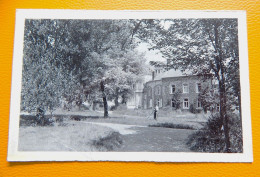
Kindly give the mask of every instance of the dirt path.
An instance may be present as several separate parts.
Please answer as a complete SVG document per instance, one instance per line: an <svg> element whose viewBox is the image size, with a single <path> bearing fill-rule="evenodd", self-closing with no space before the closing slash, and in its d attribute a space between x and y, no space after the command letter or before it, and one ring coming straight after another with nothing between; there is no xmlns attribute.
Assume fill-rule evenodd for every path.
<svg viewBox="0 0 260 177"><path fill-rule="evenodd" d="M112 128L122 134L123 139L123 143L121 147L113 150L119 152L139 152L143 151L152 152L190 152L189 148L186 146L186 142L190 134L194 132L194 130L182 129L177 129L157 127L152 127L133 125L118 124L106 123L102 123L92 122L94 124L102 126L106 126ZM90 124L91 122L84 122Z"/></svg>

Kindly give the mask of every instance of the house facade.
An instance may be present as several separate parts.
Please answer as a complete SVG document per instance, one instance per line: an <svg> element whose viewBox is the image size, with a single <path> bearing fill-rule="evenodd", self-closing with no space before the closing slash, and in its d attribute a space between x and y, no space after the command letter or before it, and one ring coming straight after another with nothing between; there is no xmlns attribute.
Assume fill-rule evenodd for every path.
<svg viewBox="0 0 260 177"><path fill-rule="evenodd" d="M133 94L128 98L127 103L127 108L130 109L138 109L142 108L142 104L143 94L144 85L147 81L151 80L152 77L149 75L145 75L147 76L143 76L142 79L140 79L134 83L133 83L132 87L133 91Z"/></svg>
<svg viewBox="0 0 260 177"><path fill-rule="evenodd" d="M188 110L195 109L199 111L202 110L202 105L199 96L203 89L211 87L211 80L209 79L205 80L197 76L186 73L172 69L156 76L151 80L144 84L142 100L142 109L153 109L157 105L159 108L177 110L175 109Z"/></svg>

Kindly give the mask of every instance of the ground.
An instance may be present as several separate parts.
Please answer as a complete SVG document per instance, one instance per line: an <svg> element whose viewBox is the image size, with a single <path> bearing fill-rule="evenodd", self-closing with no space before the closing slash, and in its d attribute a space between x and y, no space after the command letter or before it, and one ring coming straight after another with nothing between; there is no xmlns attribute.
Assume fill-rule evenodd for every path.
<svg viewBox="0 0 260 177"><path fill-rule="evenodd" d="M200 128L205 121L201 116L193 117L180 115L174 118L159 117L157 121L151 118L144 116L132 116L119 114L110 112L110 118L87 118L80 121L67 119L62 124L57 123L52 127L31 127L21 126L19 134L19 150L22 151L107 151L130 152L146 151L153 152L189 152L190 150L186 145L187 140L189 135L193 133L196 129ZM155 125L159 123L169 123L179 125L189 125L194 129L185 129L156 127L151 127L148 125ZM68 112L62 114L67 115L73 115L86 116L91 115L100 116L102 112Z"/></svg>

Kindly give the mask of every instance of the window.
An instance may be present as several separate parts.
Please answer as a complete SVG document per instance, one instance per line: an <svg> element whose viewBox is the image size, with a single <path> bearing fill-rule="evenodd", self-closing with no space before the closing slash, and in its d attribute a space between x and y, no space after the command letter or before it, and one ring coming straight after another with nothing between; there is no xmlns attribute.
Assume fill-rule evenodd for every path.
<svg viewBox="0 0 260 177"><path fill-rule="evenodd" d="M188 84L183 84L183 93L189 93L189 91Z"/></svg>
<svg viewBox="0 0 260 177"><path fill-rule="evenodd" d="M173 98L171 101L171 107L175 108L176 107L175 100Z"/></svg>
<svg viewBox="0 0 260 177"><path fill-rule="evenodd" d="M188 98L185 98L183 102L183 107L184 109L188 109L189 107L189 102Z"/></svg>
<svg viewBox="0 0 260 177"><path fill-rule="evenodd" d="M152 89L150 87L148 90L148 95L151 96L152 96Z"/></svg>
<svg viewBox="0 0 260 177"><path fill-rule="evenodd" d="M170 90L170 92L171 94L175 92L176 88L175 85L171 85Z"/></svg>
<svg viewBox="0 0 260 177"><path fill-rule="evenodd" d="M202 104L200 100L198 98L197 103L197 108L202 108Z"/></svg>
<svg viewBox="0 0 260 177"><path fill-rule="evenodd" d="M161 109L162 105L162 99L160 98L161 99L158 98L156 102L156 106L159 106Z"/></svg>
<svg viewBox="0 0 260 177"><path fill-rule="evenodd" d="M199 93L201 92L201 83L197 83L196 86L196 92Z"/></svg>
<svg viewBox="0 0 260 177"><path fill-rule="evenodd" d="M159 95L160 95L161 91L160 87L159 85L156 89L156 94Z"/></svg>
<svg viewBox="0 0 260 177"><path fill-rule="evenodd" d="M152 106L152 99L150 99L149 104L150 109Z"/></svg>

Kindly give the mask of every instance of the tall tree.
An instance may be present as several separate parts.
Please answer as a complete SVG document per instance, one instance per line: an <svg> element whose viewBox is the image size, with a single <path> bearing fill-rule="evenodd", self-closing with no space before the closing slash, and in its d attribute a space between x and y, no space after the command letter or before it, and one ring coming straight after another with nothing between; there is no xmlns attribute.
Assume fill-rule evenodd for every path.
<svg viewBox="0 0 260 177"><path fill-rule="evenodd" d="M90 34L90 37L93 41L91 48L94 49L88 57L91 58L91 61L95 61L94 63L96 70L93 71L91 76L89 76L89 73L82 73L87 75L83 76L85 90L88 95L94 92L96 93L93 88L99 87L101 92L103 102L104 110L104 117L108 117L108 107L107 100L114 100L117 107L118 101L120 94L126 102L127 95L131 93L131 86L136 79L138 74L139 76L143 73L144 67L144 56L138 53L135 49L137 45L134 37L135 23L132 23L128 20L98 20L93 25L93 29Z"/></svg>
<svg viewBox="0 0 260 177"><path fill-rule="evenodd" d="M75 77L73 76L72 71L68 70L62 60L67 52L75 50L75 46L69 45L71 44L62 45L67 38L66 32L67 28L65 21L45 20L26 20L25 24L24 43L23 68L22 82L21 109L29 112L33 111L42 110L43 112L48 111L52 112L57 107L61 104L61 100L66 95L72 94L72 91L77 87L78 83Z"/></svg>

